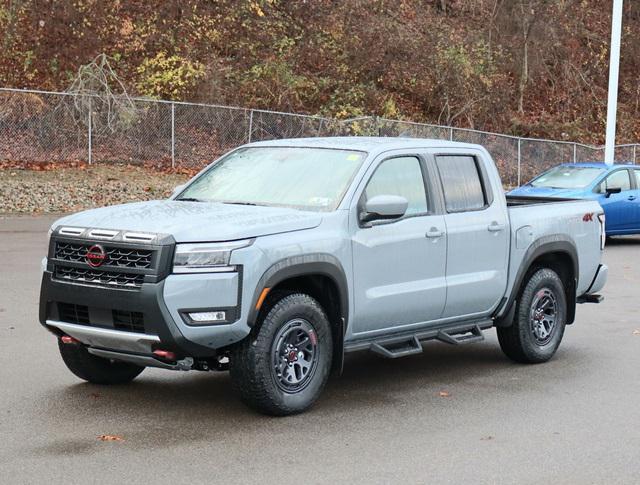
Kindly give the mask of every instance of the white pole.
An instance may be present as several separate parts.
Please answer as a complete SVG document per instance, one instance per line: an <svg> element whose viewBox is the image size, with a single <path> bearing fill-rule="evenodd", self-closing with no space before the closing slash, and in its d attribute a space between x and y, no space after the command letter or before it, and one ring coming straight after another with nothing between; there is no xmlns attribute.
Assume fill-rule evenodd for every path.
<svg viewBox="0 0 640 485"><path fill-rule="evenodd" d="M175 104L171 102L171 152L172 168L175 168Z"/></svg>
<svg viewBox="0 0 640 485"><path fill-rule="evenodd" d="M622 12L623 0L613 0L612 27L610 49L609 82L606 135L605 152L605 163L611 166L614 162L615 148L616 120L619 69L622 16Z"/></svg>

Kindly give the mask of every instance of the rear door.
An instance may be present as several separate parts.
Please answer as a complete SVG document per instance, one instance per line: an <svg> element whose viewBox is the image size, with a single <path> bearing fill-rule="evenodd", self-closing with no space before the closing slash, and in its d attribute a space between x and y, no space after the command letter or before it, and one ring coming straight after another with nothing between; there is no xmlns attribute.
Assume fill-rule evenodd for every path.
<svg viewBox="0 0 640 485"><path fill-rule="evenodd" d="M636 195L632 188L629 170L624 168L610 172L595 190L599 195L598 200L605 211L606 219L606 228L608 233L624 231L631 229L633 225ZM611 194L608 198L606 195L606 189L619 188L622 192Z"/></svg>
<svg viewBox="0 0 640 485"><path fill-rule="evenodd" d="M396 329L438 319L442 314L446 297L445 267L446 261L446 237L444 216L435 213L432 192L427 184L424 160L419 155L409 156L404 155L387 157L374 165L367 175L366 183L356 196L351 219L352 233L354 294L355 312L351 327L354 334L365 334L392 328ZM358 216L367 199L378 195L396 195L404 197L410 202L405 216L397 220L375 222L370 225L360 224Z"/></svg>
<svg viewBox="0 0 640 485"><path fill-rule="evenodd" d="M504 198L493 197L494 192L500 194L502 187L493 187L480 153L435 153L435 163L441 183L445 206L445 223L447 230L447 300L442 318L487 314L495 308L504 295L507 280L509 237L508 217Z"/></svg>
<svg viewBox="0 0 640 485"><path fill-rule="evenodd" d="M634 231L640 232L640 168L636 169L635 168L631 171L632 173L632 183L634 184L632 188L632 193L630 197L631 202L633 207L630 225L630 229Z"/></svg>

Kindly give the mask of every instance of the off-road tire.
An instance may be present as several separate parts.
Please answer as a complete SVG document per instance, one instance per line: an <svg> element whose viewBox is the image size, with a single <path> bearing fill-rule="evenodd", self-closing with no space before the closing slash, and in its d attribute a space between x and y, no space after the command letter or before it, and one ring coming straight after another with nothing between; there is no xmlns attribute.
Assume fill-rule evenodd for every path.
<svg viewBox="0 0 640 485"><path fill-rule="evenodd" d="M81 379L96 384L107 385L128 383L138 376L145 368L124 362L113 361L90 354L82 344L64 343L59 339L58 344L63 361L71 372Z"/></svg>
<svg viewBox="0 0 640 485"><path fill-rule="evenodd" d="M248 337L238 344L231 353L230 366L230 373L234 387L245 404L258 412L270 415L281 416L295 414L305 411L317 400L327 381L331 367L333 347L330 323L324 310L316 300L307 294L299 293L279 293L272 296L265 305L258 322ZM274 364L276 358L280 333L287 330L295 321L304 321L308 330L316 335L317 339L313 354L317 357L304 387L298 390L287 391L283 389Z"/></svg>
<svg viewBox="0 0 640 485"><path fill-rule="evenodd" d="M566 292L562 281L556 272L548 268L537 268L529 273L529 277L521 291L516 303L516 310L512 324L507 327L497 327L498 338L502 351L511 359L520 363L544 363L553 357L562 339L565 328L567 312L567 305ZM535 325L532 316L535 312L532 308L540 294L546 290L553 294L556 308L555 323L546 342L538 340L533 329Z"/></svg>

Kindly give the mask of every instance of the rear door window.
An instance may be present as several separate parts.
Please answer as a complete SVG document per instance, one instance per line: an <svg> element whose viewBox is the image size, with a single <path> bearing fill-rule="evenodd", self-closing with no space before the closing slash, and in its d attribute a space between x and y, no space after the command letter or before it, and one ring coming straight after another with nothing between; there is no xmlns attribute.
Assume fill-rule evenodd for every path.
<svg viewBox="0 0 640 485"><path fill-rule="evenodd" d="M446 208L447 212L458 212L478 210L482 209L488 205L481 174L477 161L474 156L448 155L440 155L435 158L437 167L439 172L443 188Z"/></svg>

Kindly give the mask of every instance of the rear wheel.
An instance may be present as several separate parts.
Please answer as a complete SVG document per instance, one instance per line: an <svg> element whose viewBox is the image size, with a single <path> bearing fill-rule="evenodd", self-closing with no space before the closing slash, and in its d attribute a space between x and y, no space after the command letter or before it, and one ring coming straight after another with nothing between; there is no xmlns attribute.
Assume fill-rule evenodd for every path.
<svg viewBox="0 0 640 485"><path fill-rule="evenodd" d="M89 353L86 347L78 343L64 343L58 338L59 348L63 361L71 372L81 379L96 384L103 384L103 385L128 383L140 374L145 368L143 367L123 362L114 361L96 356Z"/></svg>
<svg viewBox="0 0 640 485"><path fill-rule="evenodd" d="M234 349L230 364L230 372L233 383L245 404L262 413L273 415L288 415L302 412L311 406L319 396L326 383L330 369L333 349L330 324L324 311L317 301L308 295L300 293L280 295L270 302L271 306L249 336Z"/></svg>
<svg viewBox="0 0 640 485"><path fill-rule="evenodd" d="M509 327L498 327L497 332L500 345L504 353L514 361L524 363L542 363L553 357L563 337L566 322L567 308L566 293L561 279L554 271L548 268L541 268L532 272L518 299L514 320Z"/></svg>

